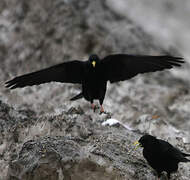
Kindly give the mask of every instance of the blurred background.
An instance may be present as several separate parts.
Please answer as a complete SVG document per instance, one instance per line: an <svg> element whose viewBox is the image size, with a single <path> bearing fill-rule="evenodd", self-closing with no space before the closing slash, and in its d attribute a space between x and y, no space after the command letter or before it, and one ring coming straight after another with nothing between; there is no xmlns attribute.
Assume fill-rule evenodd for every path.
<svg viewBox="0 0 190 180"><path fill-rule="evenodd" d="M100 151L104 152L102 142L110 153L110 157L116 156L123 151L123 156L127 158L125 146L120 149L113 143L130 147L130 143L139 138L139 132L152 134L166 140L182 149L186 152L190 152L190 90L190 63L190 23L189 19L190 5L190 0L92 0L0 0L0 133L0 170L1 178L5 179L13 161L13 176L19 175L17 171L21 170L21 175L31 172L31 166L26 165L30 170L23 169L22 162L27 162L21 157L30 157L33 165L33 159L28 152L31 148L27 148L27 155L20 156L25 151L20 151L25 141L32 140L42 141L39 139L47 136L54 137L58 136L62 139L66 136L71 137L84 138L90 144L84 148L84 155L87 149L91 152L93 143L98 142L93 139L97 134L100 139ZM113 84L108 83L107 93L104 102L104 109L111 113L112 118L117 119L124 126L106 127L102 127L102 122L109 118L105 115L99 115L99 110L94 114L89 103L83 99L71 103L69 99L80 92L80 85L52 83L12 90L6 89L4 83L14 77L70 60L87 60L91 53L95 53L102 57L115 53L141 54L148 55L168 55L184 57L186 62L182 67L164 71L139 75L130 80ZM134 179L140 178L153 177L152 171L143 164L141 150L134 154L139 156L132 158L131 163L124 160L112 159L113 168L107 168L110 173L115 167L114 163L118 164L119 169L127 176L131 174ZM175 175L175 179L186 180L190 177L190 166L180 164L180 171ZM14 166L15 159L18 153L22 161L17 160L19 166ZM73 107L80 110L81 114L72 113ZM98 167L103 157L108 158L99 154ZM119 135L123 140L127 140L125 144L115 136ZM45 177L49 177L46 172L50 173L45 165ZM112 140L111 149L107 148L110 139ZM106 142L101 139L107 132ZM32 171L33 174L42 174L37 171ZM113 148L118 153L112 153ZM129 131L122 127L128 127ZM98 128L102 129L96 132ZM78 173L81 174L81 168Z"/></svg>
<svg viewBox="0 0 190 180"><path fill-rule="evenodd" d="M16 76L41 69L61 62L76 59L87 59L89 54L96 53L101 57L114 53L145 54L154 55L169 54L175 56L181 56L185 58L186 64L181 68L163 72L141 75L127 82L123 82L109 85L104 104L106 110L112 112L115 117L131 125L140 115L149 114L162 116L178 128L189 129L190 126L189 115L190 98L189 93L189 82L190 36L189 31L190 23L189 19L190 3L188 0L159 0L155 1L147 0L140 1L134 0L107 0L103 2L99 0L93 1L86 0L82 1L72 0L33 0L29 1L21 0L0 0L0 69L1 77L0 98L5 102L16 108L29 108L41 114L58 113L73 106L81 106L86 112L90 111L90 106L87 101L81 100L74 102L70 102L69 99L80 91L80 86L74 86L70 84L51 83L43 85L24 88L11 91L4 88L4 82Z"/></svg>
<svg viewBox="0 0 190 180"><path fill-rule="evenodd" d="M187 0L178 1L176 0L160 0L156 1L146 0L141 1L135 0L121 0L117 1L117 3L113 0L107 0L107 2L114 10L123 15L128 16L134 20L138 24L143 27L144 30L154 36L158 42L162 43L164 47L175 46L187 59L190 55L189 50L190 34L189 36L190 23L189 18L190 2Z"/></svg>

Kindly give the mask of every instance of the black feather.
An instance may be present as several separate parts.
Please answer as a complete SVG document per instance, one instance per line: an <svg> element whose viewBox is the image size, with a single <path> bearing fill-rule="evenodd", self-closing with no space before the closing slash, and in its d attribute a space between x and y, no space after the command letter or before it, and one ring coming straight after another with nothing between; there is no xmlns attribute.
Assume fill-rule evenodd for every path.
<svg viewBox="0 0 190 180"><path fill-rule="evenodd" d="M84 97L88 102L89 100L92 104L94 99L98 99L101 106L103 103L106 91L107 81L110 81L111 83L119 81L127 80L141 73L160 71L166 69L170 69L176 66L180 67L183 62L184 64L183 58L179 57L165 56L142 56L122 54L116 54L114 55L110 55L102 59L101 59L96 55L91 55L87 61L78 61L78 60L67 62L60 64L44 69L17 77L5 83L7 87L11 89L20 88L27 86L37 85L54 81L56 82L69 83L77 83L82 84L82 90L81 94L71 98L71 100L76 100Z"/></svg>
<svg viewBox="0 0 190 180"><path fill-rule="evenodd" d="M131 78L141 73L146 73L150 72L161 71L165 69L170 69L176 66L180 67L183 62L184 64L183 58L179 57L167 56L146 56L121 54L117 54L115 55L110 55L104 58L101 62L101 63L103 67L106 72L105 76L106 80L108 80L112 83L114 82L126 80Z"/></svg>
<svg viewBox="0 0 190 180"><path fill-rule="evenodd" d="M57 82L70 83L82 83L84 73L83 75L83 72L84 62L80 61L70 61L72 62L68 62L56 65L42 70L19 76L5 83L7 87L11 89L20 88L27 86L38 85L44 83L52 82L53 81Z"/></svg>
<svg viewBox="0 0 190 180"><path fill-rule="evenodd" d="M159 178L163 171L167 172L168 178L170 178L170 174L177 171L178 167L178 163L183 162L190 162L190 160L184 157L189 156L190 156L190 155L182 152L178 149L173 146L169 143L163 140L162 140L150 135L145 135L140 138L139 142L142 146L144 148L143 151L143 155L153 169L155 169Z"/></svg>

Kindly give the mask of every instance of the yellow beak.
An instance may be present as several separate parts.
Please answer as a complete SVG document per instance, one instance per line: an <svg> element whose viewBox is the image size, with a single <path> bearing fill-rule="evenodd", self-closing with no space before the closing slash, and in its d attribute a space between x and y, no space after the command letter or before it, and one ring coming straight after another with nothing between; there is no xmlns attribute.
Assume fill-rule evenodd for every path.
<svg viewBox="0 0 190 180"><path fill-rule="evenodd" d="M97 61L92 61L93 68L94 66L95 68L96 62Z"/></svg>
<svg viewBox="0 0 190 180"><path fill-rule="evenodd" d="M141 144L137 141L135 141L133 145L137 147L134 148L134 150L137 150L140 146L141 148Z"/></svg>

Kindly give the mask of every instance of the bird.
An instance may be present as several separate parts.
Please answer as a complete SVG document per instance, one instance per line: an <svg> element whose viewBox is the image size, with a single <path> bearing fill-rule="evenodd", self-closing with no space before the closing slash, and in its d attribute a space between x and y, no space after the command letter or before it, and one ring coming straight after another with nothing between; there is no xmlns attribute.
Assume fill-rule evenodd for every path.
<svg viewBox="0 0 190 180"><path fill-rule="evenodd" d="M134 143L137 147L142 147L143 149L143 154L144 158L148 161L149 165L156 171L158 176L158 180L159 180L163 171L167 172L167 178L170 179L170 174L177 171L178 169L178 163L183 162L190 162L190 160L185 157L190 155L182 152L177 148L173 146L169 143L166 141L159 139L158 139L154 136L148 134L144 134L139 140Z"/></svg>
<svg viewBox="0 0 190 180"><path fill-rule="evenodd" d="M130 79L137 75L141 73L146 73L150 72L161 71L165 69L170 69L176 66L181 66L184 61L182 57L175 57L167 55L158 56L144 55L118 54L114 54L108 55L102 58L95 54L91 54L87 61L79 60L74 60L65 62L40 70L13 78L13 79L6 82L6 87L11 89L20 88L27 86L37 85L54 81L55 82L67 83L80 84L82 85L82 91L74 97L69 100L73 101L82 98L84 98L91 103L91 106L94 111L97 107L94 104L94 100L99 100L100 108L100 113L104 113L103 102L105 97L107 86L107 82L113 83Z"/></svg>

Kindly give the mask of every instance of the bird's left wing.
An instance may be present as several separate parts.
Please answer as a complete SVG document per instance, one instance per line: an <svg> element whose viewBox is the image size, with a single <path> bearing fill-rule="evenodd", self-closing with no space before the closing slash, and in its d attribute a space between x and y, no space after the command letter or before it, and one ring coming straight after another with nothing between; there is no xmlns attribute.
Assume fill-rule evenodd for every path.
<svg viewBox="0 0 190 180"><path fill-rule="evenodd" d="M135 76L140 73L152 72L159 71L166 69L170 69L175 66L181 66L182 63L184 63L183 58L179 57L167 56L152 56L138 55L118 54L114 54L116 55L111 55L107 56L101 60L101 64L102 70L104 73L104 78L112 83L114 82L126 80L131 78Z"/></svg>
<svg viewBox="0 0 190 180"><path fill-rule="evenodd" d="M84 63L86 62L81 61L73 60L75 61L71 61L60 64L44 69L34 72L26 74L21 76L15 77L15 78L11 80L6 82L6 87L10 88L11 89L19 88L27 86L38 85L44 83L55 81L55 82L74 83L82 83L84 68Z"/></svg>

